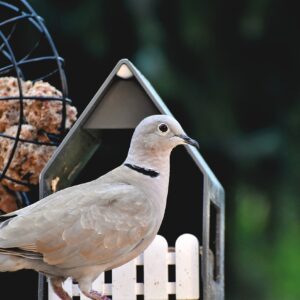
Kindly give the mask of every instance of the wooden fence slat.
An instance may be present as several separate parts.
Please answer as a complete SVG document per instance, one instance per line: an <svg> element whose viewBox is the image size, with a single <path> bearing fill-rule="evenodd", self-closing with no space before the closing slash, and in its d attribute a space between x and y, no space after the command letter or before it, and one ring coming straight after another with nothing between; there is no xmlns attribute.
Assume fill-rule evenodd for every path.
<svg viewBox="0 0 300 300"><path fill-rule="evenodd" d="M198 239L194 236L190 234L182 234L177 240L175 244L176 254L176 299L184 299L188 300L193 299L199 299L199 244Z"/></svg>
<svg viewBox="0 0 300 300"><path fill-rule="evenodd" d="M67 293L71 296L72 299L73 295L73 282L71 278L69 278L63 283L63 287Z"/></svg>
<svg viewBox="0 0 300 300"><path fill-rule="evenodd" d="M103 273L99 275L95 281L93 283L92 288L97 291L104 293L104 271Z"/></svg>
<svg viewBox="0 0 300 300"><path fill-rule="evenodd" d="M166 240L164 237L157 235L151 245L145 250L144 255L144 300L163 300L168 299L168 268L167 261L168 245Z"/></svg>
<svg viewBox="0 0 300 300"><path fill-rule="evenodd" d="M112 284L104 283L104 273L99 276L93 283L93 289L103 293L108 296L112 295L114 300L129 300L136 299L136 295L144 295L144 300L164 300L168 299L168 294L176 294L176 300L190 300L199 299L200 295L199 264L199 243L197 238L190 234L183 234L177 240L175 246L175 250L168 252L168 244L164 237L157 235L153 242L140 256L126 264L112 271ZM69 293L71 297L80 296L80 300L90 300L79 291L78 285L74 285L70 278L64 282L64 289ZM176 282L168 282L168 265L175 265ZM137 283L137 265L144 266L144 283ZM49 285L48 300L60 300L54 293L50 284Z"/></svg>
<svg viewBox="0 0 300 300"><path fill-rule="evenodd" d="M114 300L131 300L136 298L136 260L134 259L124 265L112 270L112 295Z"/></svg>

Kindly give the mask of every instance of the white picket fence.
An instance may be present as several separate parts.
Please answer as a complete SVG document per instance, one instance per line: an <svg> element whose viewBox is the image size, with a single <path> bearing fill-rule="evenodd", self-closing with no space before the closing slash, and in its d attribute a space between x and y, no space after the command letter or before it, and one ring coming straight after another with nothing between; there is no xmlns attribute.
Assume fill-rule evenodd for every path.
<svg viewBox="0 0 300 300"><path fill-rule="evenodd" d="M168 248L168 243L164 237L157 235L155 239L145 252L135 259L120 267L112 270L112 283L106 283L104 274L100 275L93 284L94 289L108 296L112 296L113 300L133 300L137 298L137 295L144 295L144 300L167 300L169 295L176 295L176 299L180 299L191 300L200 298L199 261L199 243L197 238L190 234L183 234L177 240L175 244L175 248ZM88 298L81 294L77 284L73 284L72 279L67 279L64 284L64 288L72 297L79 296L81 300L88 300ZM143 266L143 282L137 282L137 266ZM48 300L59 300L49 284ZM171 275L177 280L169 281L170 272L173 264L176 273Z"/></svg>

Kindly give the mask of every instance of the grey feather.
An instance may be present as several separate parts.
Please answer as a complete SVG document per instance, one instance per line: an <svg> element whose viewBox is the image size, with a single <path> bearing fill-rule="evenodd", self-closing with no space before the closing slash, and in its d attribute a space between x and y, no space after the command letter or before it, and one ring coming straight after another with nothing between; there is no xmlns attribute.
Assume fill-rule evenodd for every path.
<svg viewBox="0 0 300 300"><path fill-rule="evenodd" d="M92 281L102 272L124 264L138 255L151 243L158 231L164 215L168 190L169 174L169 159L171 151L175 146L185 143L183 130L177 121L171 117L159 115L146 118L139 124L134 133L128 155L124 163L139 167L130 168L122 165L93 181L68 188L53 194L41 200L36 203L11 214L0 216L0 271L13 271L24 268L34 269L50 276L55 284L56 291L61 289L56 284L63 278L72 277L79 282L80 288L86 296L92 299L90 292ZM169 131L160 132L158 128L161 123L167 124ZM155 176L147 176L147 174L158 174Z"/></svg>

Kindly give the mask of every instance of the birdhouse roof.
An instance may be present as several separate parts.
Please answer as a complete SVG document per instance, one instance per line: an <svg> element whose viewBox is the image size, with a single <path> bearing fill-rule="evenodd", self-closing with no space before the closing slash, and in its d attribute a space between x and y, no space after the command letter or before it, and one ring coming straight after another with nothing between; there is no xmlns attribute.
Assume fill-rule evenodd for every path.
<svg viewBox="0 0 300 300"><path fill-rule="evenodd" d="M135 128L140 121L147 116L154 114L165 114L172 115L170 111L150 83L132 63L127 59L122 59L117 64L85 109L77 121L62 142L42 172L41 176L46 177L49 172L55 167L56 171L58 165L65 166L69 173L73 171L74 175L78 173L85 163L84 154L89 159L94 150L99 139L95 129L122 129ZM189 145L185 145L187 151L204 176L204 180L208 180L211 184L210 192L217 190L213 194L223 192L223 188L197 149ZM220 198L213 195L209 196L213 198ZM72 161L70 165L64 165L68 162ZM68 151L68 148L72 148L72 152ZM78 157L82 157L78 163ZM77 146L80 142L80 147Z"/></svg>
<svg viewBox="0 0 300 300"><path fill-rule="evenodd" d="M172 115L169 110L147 79L143 76L128 59L120 60L59 146L40 175L40 197L42 198L55 191L57 186L61 189L71 186L76 177L86 165L101 143L105 129L126 129L134 128L146 116L158 113ZM216 249L216 267L219 283L214 282L214 292L220 294L219 299L223 299L224 289L224 228L225 208L224 191L220 183L203 158L198 150L189 145L185 145L187 152L203 176L203 182L199 184L198 193L203 185L202 209L202 227L203 276L204 296L205 300L211 292L210 283L211 266L208 258L211 252L210 244L215 235Z"/></svg>

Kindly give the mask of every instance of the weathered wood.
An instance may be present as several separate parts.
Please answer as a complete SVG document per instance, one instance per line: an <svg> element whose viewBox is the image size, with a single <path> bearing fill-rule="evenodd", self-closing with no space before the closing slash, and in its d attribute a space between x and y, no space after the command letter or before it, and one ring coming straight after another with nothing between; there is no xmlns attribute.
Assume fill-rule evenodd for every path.
<svg viewBox="0 0 300 300"><path fill-rule="evenodd" d="M163 237L158 235L145 252L135 259L124 265L112 271L112 283L104 283L104 274L100 275L93 284L93 289L103 293L108 296L113 296L113 300L129 300L136 299L136 295L144 295L144 300L167 300L169 295L176 295L176 299L181 300L190 300L199 299L200 295L199 260L199 243L196 237L190 234L184 234L177 239L175 248L168 249L167 241ZM78 285L73 285L70 278L63 284L67 292L73 296L80 296L80 300L90 300L79 291ZM176 282L168 282L168 265L175 265ZM137 266L144 266L144 283L141 282L137 283ZM53 292L51 286L49 286L49 300L60 300Z"/></svg>
<svg viewBox="0 0 300 300"><path fill-rule="evenodd" d="M198 239L194 236L190 234L185 234L180 236L177 240L175 245L176 253L176 297L178 300L187 299L185 300L195 299L199 299L199 244Z"/></svg>
<svg viewBox="0 0 300 300"><path fill-rule="evenodd" d="M136 261L135 259L131 261L122 266L117 268L112 271L112 293L113 299L118 300L131 300L136 298Z"/></svg>
<svg viewBox="0 0 300 300"><path fill-rule="evenodd" d="M146 250L144 253L144 296L145 300L164 300L168 299L168 269L167 260L168 246L167 242L164 237L158 235L152 243Z"/></svg>

